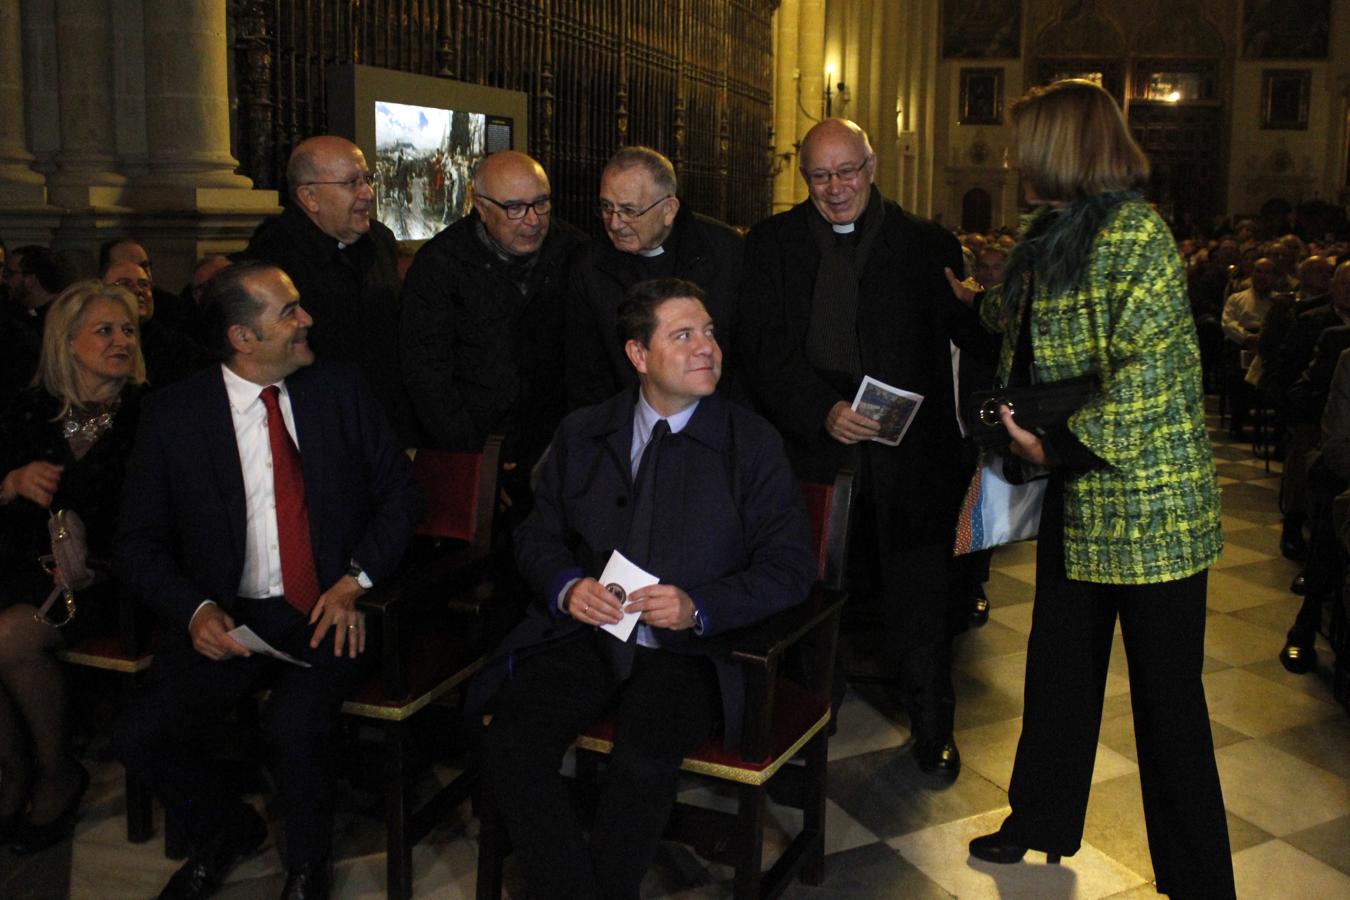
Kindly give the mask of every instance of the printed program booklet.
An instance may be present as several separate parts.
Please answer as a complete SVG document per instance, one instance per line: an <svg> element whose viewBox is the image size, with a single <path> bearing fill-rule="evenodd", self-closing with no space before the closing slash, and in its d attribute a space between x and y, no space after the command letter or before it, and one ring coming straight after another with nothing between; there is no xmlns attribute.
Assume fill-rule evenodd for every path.
<svg viewBox="0 0 1350 900"><path fill-rule="evenodd" d="M880 433L872 440L891 446L897 446L903 438L924 398L924 396L889 385L869 376L865 376L852 403L852 409L880 423Z"/></svg>

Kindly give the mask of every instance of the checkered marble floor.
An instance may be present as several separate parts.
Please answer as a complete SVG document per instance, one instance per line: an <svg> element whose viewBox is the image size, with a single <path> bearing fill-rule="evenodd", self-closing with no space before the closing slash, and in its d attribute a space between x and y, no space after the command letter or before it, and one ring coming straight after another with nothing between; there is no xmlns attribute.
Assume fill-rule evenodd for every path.
<svg viewBox="0 0 1350 900"><path fill-rule="evenodd" d="M879 687L850 688L830 750L826 877L822 886L790 888L792 898L1145 898L1157 896L1145 838L1123 650L1115 646L1083 848L1054 868L1035 852L1017 866L992 866L968 858L968 839L996 828L1007 811L1006 791L1020 725L1022 685L1035 570L1032 544L1000 550L988 588L993 607L988 625L959 637L956 648L957 736L965 764L958 782L947 786L919 773L914 763L906 722ZM1300 602L1287 589L1297 567L1279 556L1278 463L1266 468L1247 445L1228 442L1215 430L1215 453L1222 483L1226 552L1210 573L1205 681L1225 799L1240 898L1350 898L1350 717L1333 701L1329 685L1330 650L1320 643L1321 672L1300 677L1286 673L1275 658ZM24 861L0 850L0 896L21 897L152 897L177 865L163 858L158 840L137 847L124 842L121 769L90 754L95 783L73 842ZM415 850L417 897L472 898L477 828L467 809L461 809ZM340 819L335 894L343 898L382 897L384 865L382 832L372 819L347 812ZM657 865L644 883L643 897L697 898L730 896L730 869L702 861L682 846L663 844ZM284 878L270 840L263 852L236 870L221 897L277 896ZM800 814L774 806L775 829L765 853L774 853ZM731 801L690 784L684 798L724 806ZM343 805L348 808L371 802L352 795Z"/></svg>

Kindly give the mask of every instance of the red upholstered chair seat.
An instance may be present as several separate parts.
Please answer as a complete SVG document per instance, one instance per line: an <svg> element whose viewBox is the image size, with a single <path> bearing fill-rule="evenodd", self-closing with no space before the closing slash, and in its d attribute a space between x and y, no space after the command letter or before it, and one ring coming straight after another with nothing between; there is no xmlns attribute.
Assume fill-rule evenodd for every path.
<svg viewBox="0 0 1350 900"><path fill-rule="evenodd" d="M828 698L807 690L784 678L777 684L769 739L770 753L761 760L747 760L724 746L719 736L714 736L685 758L681 766L682 770L720 779L755 785L763 784L802 748L806 742L829 722L830 707ZM585 729L577 738L577 746L594 752L609 753L613 749L614 719L605 718Z"/></svg>

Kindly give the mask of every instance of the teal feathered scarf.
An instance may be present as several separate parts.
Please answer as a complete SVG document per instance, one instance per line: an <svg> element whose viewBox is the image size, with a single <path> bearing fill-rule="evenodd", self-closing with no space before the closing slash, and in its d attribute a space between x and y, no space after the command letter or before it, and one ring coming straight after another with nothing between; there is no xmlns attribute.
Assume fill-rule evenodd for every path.
<svg viewBox="0 0 1350 900"><path fill-rule="evenodd" d="M1004 314L1011 322L1019 310L1027 273L1035 273L1038 288L1053 296L1076 288L1086 271L1093 244L1102 226L1113 210L1122 203L1141 198L1137 191L1102 192L1081 198L1062 208L1042 207L1030 214L1030 224L1012 251L1005 269L1003 286Z"/></svg>

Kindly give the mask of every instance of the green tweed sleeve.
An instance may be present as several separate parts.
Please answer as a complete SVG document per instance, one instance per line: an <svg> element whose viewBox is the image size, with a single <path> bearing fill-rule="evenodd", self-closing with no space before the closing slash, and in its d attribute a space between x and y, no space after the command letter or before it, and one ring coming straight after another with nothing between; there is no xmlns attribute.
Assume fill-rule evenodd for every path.
<svg viewBox="0 0 1350 900"><path fill-rule="evenodd" d="M1168 438L1167 430L1190 425L1177 420L1174 411L1182 381L1199 361L1183 275L1173 240L1160 218L1144 203L1125 203L1101 232L1094 248L1082 304L1095 353L1105 355L1094 362L1103 385L1100 393L1070 418L1069 428L1082 443L1110 465L1127 468Z"/></svg>

